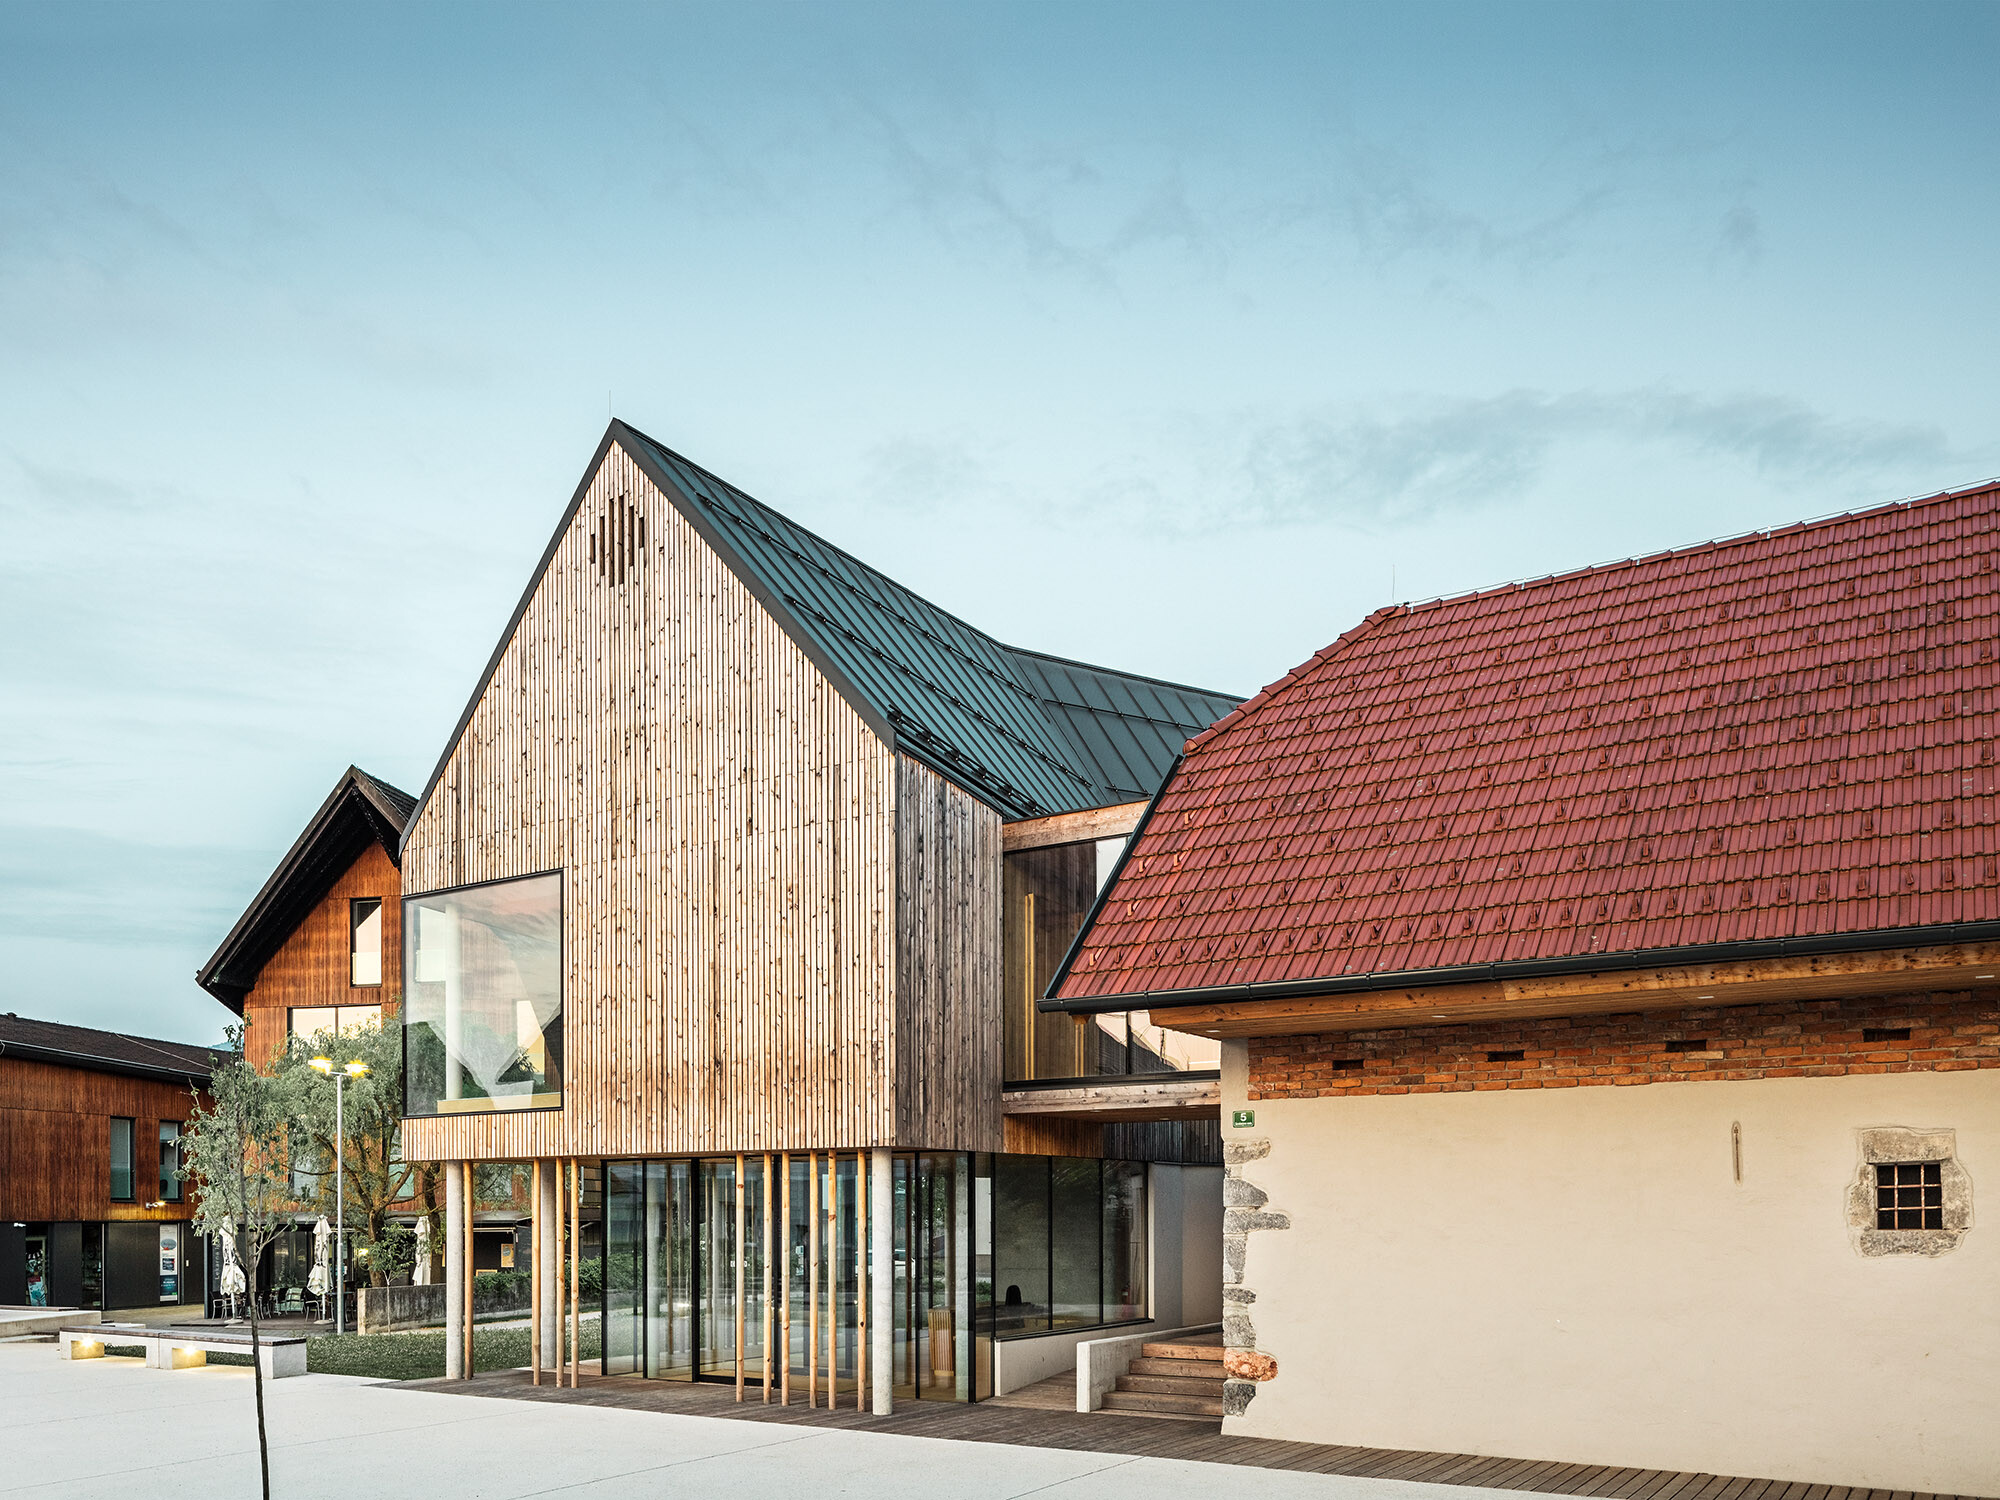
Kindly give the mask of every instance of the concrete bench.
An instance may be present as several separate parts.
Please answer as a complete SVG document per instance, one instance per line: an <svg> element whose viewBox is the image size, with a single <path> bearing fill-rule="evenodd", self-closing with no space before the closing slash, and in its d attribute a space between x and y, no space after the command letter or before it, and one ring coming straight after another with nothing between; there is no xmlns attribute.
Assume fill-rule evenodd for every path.
<svg viewBox="0 0 2000 1500"><path fill-rule="evenodd" d="M101 1323L93 1325L64 1326L58 1333L63 1358L73 1360L103 1357L107 1346L140 1345L148 1368L177 1369L204 1366L208 1353L253 1353L253 1349L267 1379L307 1374L306 1337L296 1335L280 1336L265 1335L254 1342L248 1330L164 1327L138 1324Z"/></svg>

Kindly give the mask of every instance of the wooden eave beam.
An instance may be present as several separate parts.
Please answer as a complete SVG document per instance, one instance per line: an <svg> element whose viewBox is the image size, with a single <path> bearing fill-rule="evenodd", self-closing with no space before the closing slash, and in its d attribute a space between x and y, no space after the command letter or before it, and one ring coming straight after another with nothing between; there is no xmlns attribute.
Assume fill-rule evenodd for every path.
<svg viewBox="0 0 2000 1500"><path fill-rule="evenodd" d="M2000 943L1970 943L1926 948L1805 955L1747 961L1372 991L1152 1009L1153 1024L1210 1039L1349 1030L1373 1030L1509 1019L1836 998L1868 994L1976 988L2000 983Z"/></svg>
<svg viewBox="0 0 2000 1500"><path fill-rule="evenodd" d="M1074 1119L1105 1122L1217 1119L1221 1097L1218 1078L1143 1083L1085 1084L1070 1088L1010 1090L1002 1093L1002 1111L1005 1116Z"/></svg>
<svg viewBox="0 0 2000 1500"><path fill-rule="evenodd" d="M1148 804L1142 800L1132 802L1042 817L1009 821L1002 824L1003 852L1130 835L1137 826Z"/></svg>

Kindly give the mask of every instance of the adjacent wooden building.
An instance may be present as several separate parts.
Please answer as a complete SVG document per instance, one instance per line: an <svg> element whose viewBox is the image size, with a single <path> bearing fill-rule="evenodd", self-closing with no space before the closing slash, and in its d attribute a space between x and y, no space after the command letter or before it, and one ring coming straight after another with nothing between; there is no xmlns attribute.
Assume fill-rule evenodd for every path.
<svg viewBox="0 0 2000 1500"><path fill-rule="evenodd" d="M0 1305L152 1309L202 1301L206 1270L201 1242L192 1234L193 1188L182 1181L180 1136L211 1072L211 1054L206 1048L8 1015L0 1015Z"/></svg>

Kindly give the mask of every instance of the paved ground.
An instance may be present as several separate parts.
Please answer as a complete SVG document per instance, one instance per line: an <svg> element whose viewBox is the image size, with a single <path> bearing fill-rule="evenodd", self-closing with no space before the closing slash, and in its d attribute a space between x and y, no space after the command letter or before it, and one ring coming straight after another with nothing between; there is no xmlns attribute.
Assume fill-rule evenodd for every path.
<svg viewBox="0 0 2000 1500"><path fill-rule="evenodd" d="M1229 1494L1233 1500L1471 1500L1497 1491L1254 1469L1158 1458L975 1443L807 1426L786 1426L568 1404L496 1400L390 1386L353 1378L313 1375L266 1384L275 1494L283 1500L350 1500L356 1495L423 1500L560 1495L565 1500L635 1500L667 1495L801 1495L889 1500L1070 1500L1084 1496L1144 1500ZM247 1369L149 1370L130 1358L65 1363L48 1344L0 1344L0 1495L129 1500L133 1495L192 1494L207 1500L248 1500L258 1494L252 1383Z"/></svg>

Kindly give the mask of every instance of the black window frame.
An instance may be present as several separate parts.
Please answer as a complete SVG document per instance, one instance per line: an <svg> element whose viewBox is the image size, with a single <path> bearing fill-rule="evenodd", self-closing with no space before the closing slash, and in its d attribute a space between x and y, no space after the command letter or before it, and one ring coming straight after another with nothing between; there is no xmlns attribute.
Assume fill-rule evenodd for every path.
<svg viewBox="0 0 2000 1500"><path fill-rule="evenodd" d="M349 899L349 988L383 988L384 936L387 918L385 899L380 897L355 897ZM362 917L359 909L365 906L372 906L378 919L376 931L376 960L377 978L372 982L357 981L354 977L354 962L357 955L355 939Z"/></svg>
<svg viewBox="0 0 2000 1500"><path fill-rule="evenodd" d="M159 1168L160 1202L180 1204L184 1199L184 1180L181 1142L184 1130L184 1122L171 1120L159 1120L158 1127L160 1153Z"/></svg>
<svg viewBox="0 0 2000 1500"><path fill-rule="evenodd" d="M107 1158L109 1201L120 1203L136 1202L136 1117L110 1117ZM126 1190L121 1194L118 1190L118 1177L117 1150L120 1126L124 1127Z"/></svg>

